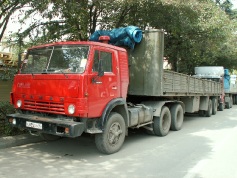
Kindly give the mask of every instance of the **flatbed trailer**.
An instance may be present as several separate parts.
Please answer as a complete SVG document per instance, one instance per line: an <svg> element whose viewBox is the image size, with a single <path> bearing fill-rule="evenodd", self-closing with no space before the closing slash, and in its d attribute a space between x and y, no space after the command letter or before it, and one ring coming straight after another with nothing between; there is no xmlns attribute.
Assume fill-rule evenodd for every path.
<svg viewBox="0 0 237 178"><path fill-rule="evenodd" d="M148 132L158 136L166 136L170 129L177 131L181 129L183 124L184 113L193 113L198 112L200 115L209 117L217 112L218 100L222 92L221 83L204 79L200 79L187 75L163 69L164 32L160 30L150 30L144 32L142 42L137 44L134 50L126 50L122 48L99 42L63 42L41 45L29 49L19 74L15 75L11 97L11 101L18 112L7 116L9 123L13 126L30 130L32 132L36 132L46 140L56 139L62 137L79 137L83 132L95 135L95 142L98 150L106 154L114 153L120 150L123 144L125 137L128 133L128 128L145 128ZM69 70L66 66L68 63L73 68ZM75 61L79 65L74 65Z"/></svg>

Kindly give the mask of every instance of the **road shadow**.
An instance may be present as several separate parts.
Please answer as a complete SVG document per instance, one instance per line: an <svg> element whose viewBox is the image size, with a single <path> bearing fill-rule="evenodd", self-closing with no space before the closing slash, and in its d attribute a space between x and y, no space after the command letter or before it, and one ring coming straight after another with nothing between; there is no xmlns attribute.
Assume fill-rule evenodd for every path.
<svg viewBox="0 0 237 178"><path fill-rule="evenodd" d="M143 129L129 129L129 133L121 150L117 153L110 155L105 155L99 152L96 148L93 135L83 134L81 137L72 139L68 138L64 138L57 141L32 144L22 146L9 149L2 149L0 153L0 177L16 176L24 178L32 174L35 177L64 177L70 175L74 177L160 177L164 178L175 177L180 178L185 176L189 170L193 168L200 160L207 159L212 155L213 151L212 145L214 136L224 129L227 130L237 126L236 110L237 106L235 106L230 110L218 111L217 115L210 117L200 117L196 114L185 116L183 127L181 131L170 131L166 137L159 137L146 134ZM13 165L15 171L11 172ZM200 177L198 174L194 177Z"/></svg>

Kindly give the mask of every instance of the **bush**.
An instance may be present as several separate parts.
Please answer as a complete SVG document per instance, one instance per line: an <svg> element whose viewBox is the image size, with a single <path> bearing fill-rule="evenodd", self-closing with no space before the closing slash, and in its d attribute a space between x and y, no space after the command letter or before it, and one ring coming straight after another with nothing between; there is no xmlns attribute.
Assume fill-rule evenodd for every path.
<svg viewBox="0 0 237 178"><path fill-rule="evenodd" d="M14 113L15 111L14 107L8 102L0 102L0 136L11 136L18 135L26 132L24 131L23 131L17 128L13 127L9 124L8 123L7 121L6 123L6 115L9 114Z"/></svg>

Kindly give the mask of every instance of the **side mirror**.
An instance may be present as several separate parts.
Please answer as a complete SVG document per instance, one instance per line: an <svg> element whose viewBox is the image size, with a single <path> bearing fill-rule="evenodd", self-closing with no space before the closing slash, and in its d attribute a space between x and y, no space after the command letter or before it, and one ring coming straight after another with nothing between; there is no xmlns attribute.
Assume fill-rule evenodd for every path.
<svg viewBox="0 0 237 178"><path fill-rule="evenodd" d="M100 76L100 77L104 75L103 65L103 61L102 63L103 59L101 59L99 60L98 69L98 76Z"/></svg>

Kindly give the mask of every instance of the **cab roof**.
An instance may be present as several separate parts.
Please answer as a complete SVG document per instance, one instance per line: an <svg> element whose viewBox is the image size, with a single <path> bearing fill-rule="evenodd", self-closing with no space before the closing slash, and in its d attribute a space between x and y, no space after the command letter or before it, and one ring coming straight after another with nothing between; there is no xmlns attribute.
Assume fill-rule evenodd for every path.
<svg viewBox="0 0 237 178"><path fill-rule="evenodd" d="M66 45L83 45L94 46L98 46L108 48L110 48L121 51L125 51L127 50L121 47L116 46L109 44L100 42L86 41L63 41L61 42L57 42L46 44L35 46L34 46L28 49L37 49L47 47L57 46Z"/></svg>

